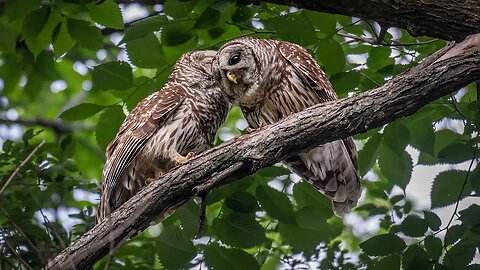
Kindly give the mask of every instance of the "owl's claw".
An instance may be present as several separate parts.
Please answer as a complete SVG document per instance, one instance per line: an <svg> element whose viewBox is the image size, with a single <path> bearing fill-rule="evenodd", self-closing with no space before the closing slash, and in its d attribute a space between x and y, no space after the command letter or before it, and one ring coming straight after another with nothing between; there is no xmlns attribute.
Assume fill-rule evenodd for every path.
<svg viewBox="0 0 480 270"><path fill-rule="evenodd" d="M250 128L252 127L247 127L246 130L248 133L252 133L258 129Z"/></svg>
<svg viewBox="0 0 480 270"><path fill-rule="evenodd" d="M145 181L146 184L149 185L154 182L158 180L154 178L147 178Z"/></svg>
<svg viewBox="0 0 480 270"><path fill-rule="evenodd" d="M185 163L189 160L194 156L194 154L193 152L189 152L186 156L183 156L177 153L174 155L173 160L176 164L176 165L180 165Z"/></svg>

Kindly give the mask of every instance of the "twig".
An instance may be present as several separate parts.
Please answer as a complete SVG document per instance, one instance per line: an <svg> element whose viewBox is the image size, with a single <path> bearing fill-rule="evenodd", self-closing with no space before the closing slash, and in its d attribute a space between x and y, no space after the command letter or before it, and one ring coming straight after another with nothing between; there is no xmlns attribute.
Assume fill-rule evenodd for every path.
<svg viewBox="0 0 480 270"><path fill-rule="evenodd" d="M5 215L8 219L8 220L13 226L23 237L32 248L37 254L39 258L42 263L45 263L40 251L39 250L33 243L20 228L14 221L5 209L0 205L0 209Z"/></svg>
<svg viewBox="0 0 480 270"><path fill-rule="evenodd" d="M20 264L22 264L28 269L33 270L33 268L28 265L28 263L23 260L16 250L12 247L8 241L3 229L3 228L0 224L0 231L4 240L6 244L9 248L14 254L18 259Z"/></svg>
<svg viewBox="0 0 480 270"><path fill-rule="evenodd" d="M45 140L42 140L39 145L37 145L27 157L26 159L21 162L21 163L14 171L7 180L6 182L0 191L0 195L1 195L9 184L13 179L19 172L22 167L31 159L38 150L41 147L45 144Z"/></svg>
<svg viewBox="0 0 480 270"><path fill-rule="evenodd" d="M70 133L74 131L91 131L95 129L95 126L76 125L72 125L58 119L53 120L49 120L40 118L36 119L26 119L20 118L15 120L3 118L0 118L0 124L5 124L9 125L13 124L17 124L25 126L40 126L46 128L51 129L57 133L60 134Z"/></svg>

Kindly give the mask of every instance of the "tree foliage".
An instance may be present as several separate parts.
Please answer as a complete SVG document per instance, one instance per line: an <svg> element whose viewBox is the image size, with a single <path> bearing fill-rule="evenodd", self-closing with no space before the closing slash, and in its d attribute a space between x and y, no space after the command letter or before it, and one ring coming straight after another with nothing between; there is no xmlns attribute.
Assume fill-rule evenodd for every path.
<svg viewBox="0 0 480 270"><path fill-rule="evenodd" d="M266 3L248 6L240 2L207 0L189 1L170 0L158 5L117 4L112 0L7 0L0 15L0 133L2 145L0 164L0 269L18 268L37 269L93 226L105 149L128 112L144 97L162 87L180 54L193 50L215 49L234 38L247 35L292 41L308 49L326 72L340 98L383 85L389 79L415 65L445 45L446 41L425 37L413 37L404 30L392 28L387 31L377 23L347 16L322 13ZM329 201L307 183L300 181L281 165L267 168L232 184L214 190L209 197L207 212L207 231L203 237L197 234L199 205L192 199L162 222L130 240L96 265L95 269L167 269L189 268L201 264L213 269L264 269L314 267L325 269L478 269L473 259L480 245L480 208L477 201L459 208L459 200L478 196L480 189L480 170L477 166L480 118L477 87L471 84L458 92L427 105L414 115L356 136L359 148L359 167L365 189L361 203L345 221L333 215ZM405 191L412 180L412 171L417 167L449 164L435 176L430 194L431 207L421 207ZM233 108L217 139L217 144L245 132L246 125L238 108ZM439 219L440 208L455 205L446 219ZM20 124L20 119L46 120ZM380 224L373 229L365 229L373 221Z"/></svg>

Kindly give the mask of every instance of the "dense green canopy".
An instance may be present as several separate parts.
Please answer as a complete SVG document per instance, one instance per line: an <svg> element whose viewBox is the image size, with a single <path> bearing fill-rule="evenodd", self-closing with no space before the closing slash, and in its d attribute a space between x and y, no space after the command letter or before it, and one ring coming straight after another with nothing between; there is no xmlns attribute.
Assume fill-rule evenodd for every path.
<svg viewBox="0 0 480 270"><path fill-rule="evenodd" d="M413 37L404 30L357 18L305 10L267 3L255 5L232 1L199 0L195 1L168 0L161 4L116 3L112 0L7 0L0 8L0 192L0 269L38 269L93 226L106 145L112 140L125 116L142 98L161 88L179 56L191 50L214 49L237 37L248 35L294 42L309 50L328 75L340 98L381 86L391 78L415 65L445 45L447 41L426 37ZM413 115L355 137L359 150L359 166L365 189L359 205L353 213L342 219L333 215L329 201L307 183L302 181L281 166L266 168L242 180L214 190L209 197L207 212L207 231L203 237L197 236L199 205L192 199L160 224L151 227L96 264L95 269L167 269L191 268L199 265L213 269L303 269L308 267L327 269L478 269L479 265L469 266L480 246L480 169L477 165L480 119L477 85L471 85L429 104ZM234 106L217 137L217 144L245 132L246 124L239 109Z"/></svg>

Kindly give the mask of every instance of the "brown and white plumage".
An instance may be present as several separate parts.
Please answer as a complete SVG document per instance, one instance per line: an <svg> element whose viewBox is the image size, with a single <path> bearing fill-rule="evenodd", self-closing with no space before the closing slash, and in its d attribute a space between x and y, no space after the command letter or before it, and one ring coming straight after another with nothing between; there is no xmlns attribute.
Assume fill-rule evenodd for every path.
<svg viewBox="0 0 480 270"><path fill-rule="evenodd" d="M200 51L185 54L178 60L162 90L154 93L142 100L132 111L123 122L115 138L109 145L106 152L107 159L103 172L102 194L97 215L97 223L101 222L114 210L140 190L146 183L146 179L155 179L167 172L173 167L185 162L192 154L197 154L209 148L213 145L216 132L225 119L229 108L228 101L224 93L220 89L217 81L212 77L211 64L216 51Z"/></svg>
<svg viewBox="0 0 480 270"><path fill-rule="evenodd" d="M212 69L214 74L221 84L223 89L233 103L240 106L249 125L253 128L257 128L274 123L287 116L316 104L334 100L338 98L326 76L314 59L306 50L295 44L282 41L244 37L232 41L221 47L214 60ZM356 205L361 193L360 179L358 174L357 155L353 141L350 137L343 140L334 141L317 147L309 151L288 158L284 163L296 173L311 183L320 191L332 200L333 208L338 216L350 211Z"/></svg>

